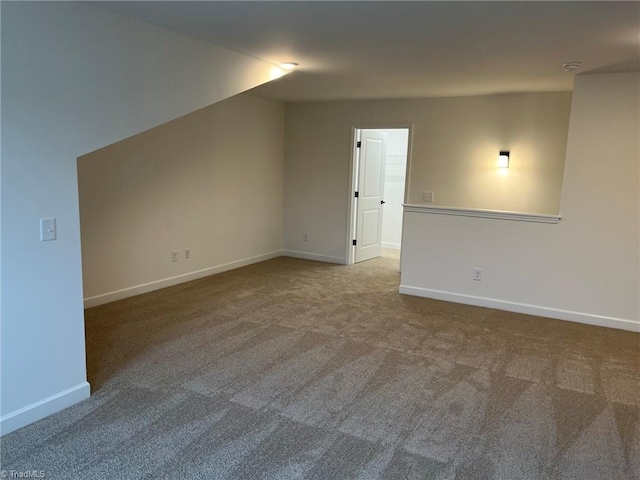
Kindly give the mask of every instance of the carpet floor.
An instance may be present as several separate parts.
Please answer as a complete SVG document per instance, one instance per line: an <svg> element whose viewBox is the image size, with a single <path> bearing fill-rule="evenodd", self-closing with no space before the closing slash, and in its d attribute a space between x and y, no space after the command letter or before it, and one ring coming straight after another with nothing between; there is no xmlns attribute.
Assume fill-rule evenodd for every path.
<svg viewBox="0 0 640 480"><path fill-rule="evenodd" d="M382 258L347 267L284 257L86 310L87 371L93 395L87 400L1 438L3 471L44 471L47 479L449 479L640 479L640 338L639 334L402 295L398 294L398 259Z"/></svg>

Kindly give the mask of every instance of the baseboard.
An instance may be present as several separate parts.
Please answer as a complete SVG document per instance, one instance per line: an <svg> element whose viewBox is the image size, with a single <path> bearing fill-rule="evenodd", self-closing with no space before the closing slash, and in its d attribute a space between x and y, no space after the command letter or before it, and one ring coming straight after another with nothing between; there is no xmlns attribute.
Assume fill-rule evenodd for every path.
<svg viewBox="0 0 640 480"><path fill-rule="evenodd" d="M282 256L282 250L268 253L239 260L175 276L106 293L90 297L84 298L84 308L89 308L145 293L197 279L271 259Z"/></svg>
<svg viewBox="0 0 640 480"><path fill-rule="evenodd" d="M319 254L315 254L303 252L287 250L283 250L282 253L283 256L298 258L317 261L329 263L340 264L345 264L346 262L344 258L325 255Z"/></svg>
<svg viewBox="0 0 640 480"><path fill-rule="evenodd" d="M382 248L392 249L399 250L401 249L401 244L399 243L394 243L382 242L381 247L382 245Z"/></svg>
<svg viewBox="0 0 640 480"><path fill-rule="evenodd" d="M640 332L640 322L629 320L558 309L489 298L442 291L402 285L398 288L400 293L410 295L471 305L539 316L562 320L635 332Z"/></svg>
<svg viewBox="0 0 640 480"><path fill-rule="evenodd" d="M0 417L0 436L6 434L37 421L86 399L90 397L90 386L88 382L83 383L17 410L4 416Z"/></svg>

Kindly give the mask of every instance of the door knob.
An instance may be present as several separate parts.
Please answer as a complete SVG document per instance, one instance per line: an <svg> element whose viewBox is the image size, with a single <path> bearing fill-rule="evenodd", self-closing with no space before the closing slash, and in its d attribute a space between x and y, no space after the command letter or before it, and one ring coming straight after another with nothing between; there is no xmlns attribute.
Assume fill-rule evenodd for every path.
<svg viewBox="0 0 640 480"><path fill-rule="evenodd" d="M380 204L385 204L386 203L383 199L382 201L381 199Z"/></svg>

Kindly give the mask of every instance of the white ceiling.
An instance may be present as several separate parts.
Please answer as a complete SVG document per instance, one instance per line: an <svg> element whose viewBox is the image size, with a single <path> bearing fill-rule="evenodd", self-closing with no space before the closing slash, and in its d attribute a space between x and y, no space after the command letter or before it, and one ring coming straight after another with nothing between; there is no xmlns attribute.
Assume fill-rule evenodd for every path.
<svg viewBox="0 0 640 480"><path fill-rule="evenodd" d="M273 62L294 61L301 65L295 72L254 90L255 94L287 101L390 98L472 95L513 92L564 91L572 89L574 75L563 72L562 63L580 61L583 65L579 73L640 70L640 2L584 1L554 2L520 1L513 2L455 1L438 2L294 1L277 2L211 1L109 1L92 4L196 37L211 43Z"/></svg>

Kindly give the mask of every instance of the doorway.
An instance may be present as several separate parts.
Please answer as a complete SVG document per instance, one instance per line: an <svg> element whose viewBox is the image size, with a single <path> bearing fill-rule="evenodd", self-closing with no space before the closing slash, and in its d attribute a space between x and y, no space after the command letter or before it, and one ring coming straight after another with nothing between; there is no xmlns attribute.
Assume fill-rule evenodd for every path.
<svg viewBox="0 0 640 480"><path fill-rule="evenodd" d="M403 209L402 205L405 201L409 168L410 126L401 127L354 128L351 185L351 206L349 230L351 239L347 256L349 264L361 262L382 256L399 258L401 251Z"/></svg>

